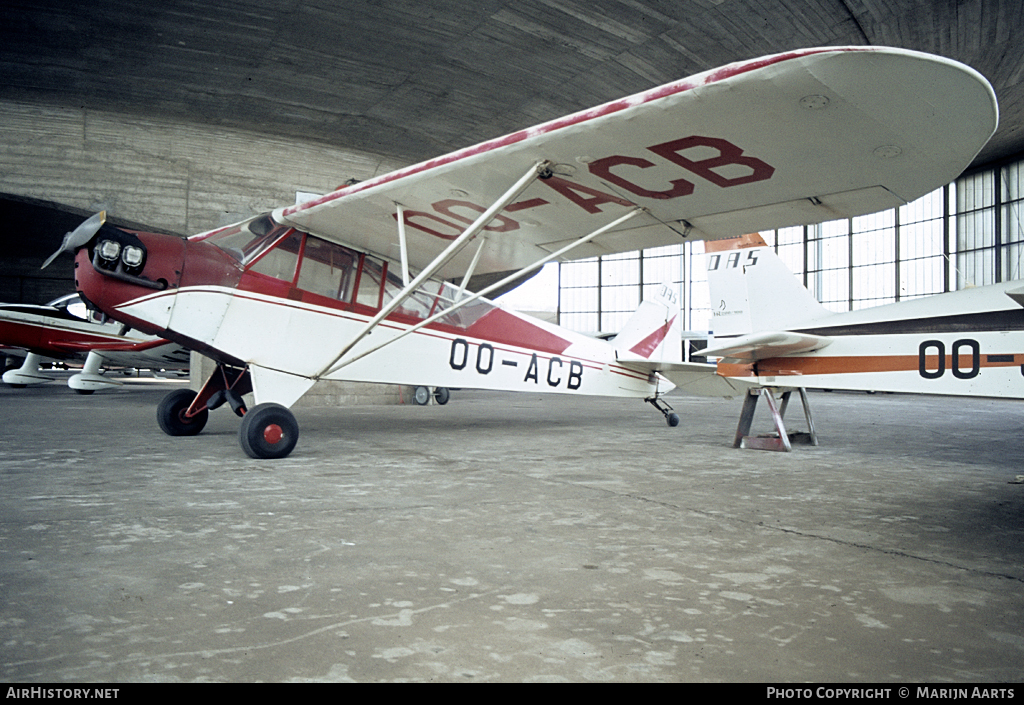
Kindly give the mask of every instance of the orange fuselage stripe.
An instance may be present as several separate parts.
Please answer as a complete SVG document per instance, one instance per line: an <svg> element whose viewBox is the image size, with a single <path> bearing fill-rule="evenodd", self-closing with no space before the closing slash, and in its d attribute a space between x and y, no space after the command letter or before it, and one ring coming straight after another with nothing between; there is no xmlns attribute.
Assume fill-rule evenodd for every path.
<svg viewBox="0 0 1024 705"><path fill-rule="evenodd" d="M889 355L885 356L828 356L769 358L757 362L757 373L762 376L816 375L912 371L919 371L920 361L919 355ZM1012 367L1024 364L1024 355L994 355L982 354L979 361L981 368ZM718 373L727 376L753 376L753 365L747 365L718 363ZM939 355L925 355L925 369L932 371L939 369ZM963 370L971 369L973 365L972 356L960 354L957 368ZM945 355L945 369L953 369L952 355Z"/></svg>

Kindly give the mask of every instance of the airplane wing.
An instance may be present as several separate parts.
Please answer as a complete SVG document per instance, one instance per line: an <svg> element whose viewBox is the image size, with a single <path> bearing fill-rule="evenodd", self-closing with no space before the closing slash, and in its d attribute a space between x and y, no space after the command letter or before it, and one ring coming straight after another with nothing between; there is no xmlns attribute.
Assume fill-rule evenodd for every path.
<svg viewBox="0 0 1024 705"><path fill-rule="evenodd" d="M62 340L55 340L50 343L54 349L71 353L80 353L85 354L94 350L101 353L141 353L153 350L160 347L169 345L169 341L163 339L155 338L153 339L133 342L126 340L122 342L113 341L109 342L93 342Z"/></svg>
<svg viewBox="0 0 1024 705"><path fill-rule="evenodd" d="M741 364L754 362L758 360L793 354L809 352L824 348L833 341L828 337L808 334L782 331L778 332L760 332L717 341L721 344L711 346L700 352L705 356L723 358L723 362Z"/></svg>
<svg viewBox="0 0 1024 705"><path fill-rule="evenodd" d="M973 69L944 58L906 50L872 47L807 49L736 63L515 133L332 192L310 202L276 210L274 218L325 238L400 260L399 213L405 229L409 265L420 270L538 162L550 168L483 230L486 240L475 265L477 275L521 268L596 230L638 205L644 213L607 231L562 258L572 259L704 239L717 239L763 229L818 222L884 210L915 199L955 179L988 141L998 123L998 107L990 84ZM448 279L473 269L474 248L466 248L437 272Z"/></svg>
<svg viewBox="0 0 1024 705"><path fill-rule="evenodd" d="M122 325L114 322L101 323L97 321L79 317L68 311L68 303L65 296L61 305L0 304L0 341L3 345L28 351L48 358L84 361L93 350L113 364L140 367L156 365L162 368L188 369L190 355L180 346L160 338L137 334L127 334L121 331Z"/></svg>

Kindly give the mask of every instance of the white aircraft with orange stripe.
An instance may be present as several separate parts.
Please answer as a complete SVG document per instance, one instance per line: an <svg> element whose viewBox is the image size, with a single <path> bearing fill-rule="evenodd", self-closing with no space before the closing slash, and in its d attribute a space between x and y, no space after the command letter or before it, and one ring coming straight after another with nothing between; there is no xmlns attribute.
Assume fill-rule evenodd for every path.
<svg viewBox="0 0 1024 705"><path fill-rule="evenodd" d="M207 413L226 402L243 418L238 439L249 456L283 458L295 447L299 426L288 408L320 379L637 397L649 401L674 420L661 396L675 385L693 391L731 394L749 385L717 375L714 367L681 363L673 305L649 301L613 345L496 307L481 297L520 281L546 263L724 237L754 230L877 212L920 197L957 177L985 145L998 123L998 105L990 84L973 69L938 56L874 46L806 49L732 64L454 152L187 240L102 226L70 234L59 251L77 253L76 286L83 296L110 317L208 355L219 367L199 394L183 391L160 404L157 420L171 436L201 432ZM256 404L249 409L241 397L251 391Z"/></svg>
<svg viewBox="0 0 1024 705"><path fill-rule="evenodd" d="M766 397L773 404L772 391L815 388L1011 398L1024 398L1024 280L982 286L860 310L838 313L826 310L796 278L759 234L706 243L708 278L713 314L713 338L704 354L719 358L718 374L749 382L753 388L770 390ZM749 424L737 434L744 437Z"/></svg>

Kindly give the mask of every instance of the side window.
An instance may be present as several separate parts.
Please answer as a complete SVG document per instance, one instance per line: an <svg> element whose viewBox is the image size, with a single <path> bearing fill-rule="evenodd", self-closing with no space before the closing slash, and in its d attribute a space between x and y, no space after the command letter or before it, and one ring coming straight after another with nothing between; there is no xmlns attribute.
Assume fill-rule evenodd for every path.
<svg viewBox="0 0 1024 705"><path fill-rule="evenodd" d="M357 303L374 308L381 308L381 289L383 274L383 267L381 262L367 255L364 260L357 293Z"/></svg>
<svg viewBox="0 0 1024 705"><path fill-rule="evenodd" d="M249 268L252 271L287 282L293 282L303 233L294 230L291 234L261 257Z"/></svg>
<svg viewBox="0 0 1024 705"><path fill-rule="evenodd" d="M429 317L435 298L426 293L425 289L430 288L437 290L437 282L430 282L422 288L413 293L402 302L398 310L399 312L422 319ZM402 280L389 270L386 278L384 300L386 302L391 301L403 288Z"/></svg>
<svg viewBox="0 0 1024 705"><path fill-rule="evenodd" d="M358 259L356 253L343 247L312 236L307 236L302 263L297 284L298 288L318 295L347 302L351 301L353 290L355 270Z"/></svg>

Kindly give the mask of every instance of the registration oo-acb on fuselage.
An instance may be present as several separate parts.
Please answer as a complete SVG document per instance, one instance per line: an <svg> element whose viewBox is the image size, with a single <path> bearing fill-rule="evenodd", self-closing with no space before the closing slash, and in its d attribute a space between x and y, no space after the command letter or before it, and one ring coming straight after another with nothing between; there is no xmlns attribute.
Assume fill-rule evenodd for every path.
<svg viewBox="0 0 1024 705"><path fill-rule="evenodd" d="M209 410L226 403L242 416L240 444L253 457L282 457L293 449L299 428L288 408L319 379L641 397L678 423L661 396L675 385L700 394L743 394L747 383L716 375L715 366L683 363L677 327L678 291L648 298L611 344L503 309L482 298L514 283L547 263L617 253L876 212L915 199L956 178L987 142L999 120L992 86L972 68L937 56L883 47L810 48L731 64L337 190L311 201L185 240L105 227L89 237L70 234L59 251L76 251L78 288L95 307L141 330L173 340L216 360L219 367L198 395L183 389L168 396L157 411L161 427L172 436L199 433ZM252 390L256 403L248 410L241 397Z"/></svg>

